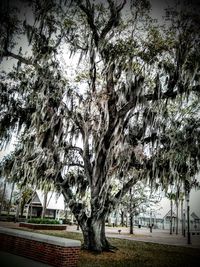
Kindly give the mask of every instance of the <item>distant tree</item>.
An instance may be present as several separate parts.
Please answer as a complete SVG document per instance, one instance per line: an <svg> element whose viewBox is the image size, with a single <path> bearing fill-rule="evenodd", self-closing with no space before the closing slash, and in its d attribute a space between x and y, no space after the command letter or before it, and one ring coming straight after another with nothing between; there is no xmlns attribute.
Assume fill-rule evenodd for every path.
<svg viewBox="0 0 200 267"><path fill-rule="evenodd" d="M170 236L172 234L173 230L173 201L175 198L175 194L171 192L169 193L167 193L166 196L170 201Z"/></svg>
<svg viewBox="0 0 200 267"><path fill-rule="evenodd" d="M7 205L8 201L8 198L6 188L7 182L5 178L4 181L3 180L0 184L0 216L2 212L2 210L4 210Z"/></svg>
<svg viewBox="0 0 200 267"><path fill-rule="evenodd" d="M13 196L15 185L15 181L12 182L12 183L10 195L9 200L8 209L7 214L9 215L10 214L10 210L12 205Z"/></svg>
<svg viewBox="0 0 200 267"><path fill-rule="evenodd" d="M133 234L134 216L139 215L140 211L144 211L148 208L153 206L153 205L157 204L160 199L160 196L158 192L152 192L151 189L146 186L146 183L145 183L140 182L136 183L122 199L120 203L120 209L119 209L121 216L125 214L129 214L129 218L130 234Z"/></svg>

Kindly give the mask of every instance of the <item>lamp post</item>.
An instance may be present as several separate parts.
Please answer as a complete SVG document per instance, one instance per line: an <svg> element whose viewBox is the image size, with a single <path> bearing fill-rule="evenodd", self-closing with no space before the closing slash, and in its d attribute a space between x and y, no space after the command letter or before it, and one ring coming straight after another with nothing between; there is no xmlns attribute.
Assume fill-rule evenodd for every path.
<svg viewBox="0 0 200 267"><path fill-rule="evenodd" d="M150 229L151 234L152 232L152 210L150 210L150 227L149 225Z"/></svg>
<svg viewBox="0 0 200 267"><path fill-rule="evenodd" d="M185 209L183 209L183 235L185 238Z"/></svg>
<svg viewBox="0 0 200 267"><path fill-rule="evenodd" d="M191 240L190 229L190 212L189 197L190 197L189 190L186 194L187 211L187 244L191 244Z"/></svg>
<svg viewBox="0 0 200 267"><path fill-rule="evenodd" d="M187 220L187 244L191 244L190 226L190 206L189 204L190 192L192 184L191 181L187 180L185 180L185 196L186 204Z"/></svg>

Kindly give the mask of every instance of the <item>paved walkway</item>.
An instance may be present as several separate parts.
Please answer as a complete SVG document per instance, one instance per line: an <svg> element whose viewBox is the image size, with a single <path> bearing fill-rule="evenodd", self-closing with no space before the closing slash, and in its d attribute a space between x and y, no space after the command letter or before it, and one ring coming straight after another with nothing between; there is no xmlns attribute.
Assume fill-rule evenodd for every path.
<svg viewBox="0 0 200 267"><path fill-rule="evenodd" d="M0 261L1 267L52 267L52 266L29 259L16 255L9 253L1 251L0 252Z"/></svg>
<svg viewBox="0 0 200 267"><path fill-rule="evenodd" d="M191 244L187 244L187 237L184 237L180 234L176 235L174 232L171 236L169 233L169 230L167 230L153 229L151 234L149 229L145 228L140 228L140 229L136 227L134 229L134 234L132 235L129 234L129 228L123 227L106 227L106 236L108 237L119 238L129 240L139 241L146 242L163 244L188 247L196 248L200 248L200 235L191 235ZM76 232L81 232L81 230L77 230L77 226L67 226L67 231ZM119 230L121 230L120 232L119 234Z"/></svg>

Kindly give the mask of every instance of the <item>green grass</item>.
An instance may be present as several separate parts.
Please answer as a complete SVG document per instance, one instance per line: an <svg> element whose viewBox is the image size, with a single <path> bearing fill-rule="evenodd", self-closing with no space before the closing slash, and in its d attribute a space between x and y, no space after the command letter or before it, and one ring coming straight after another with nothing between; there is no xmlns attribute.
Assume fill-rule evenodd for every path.
<svg viewBox="0 0 200 267"><path fill-rule="evenodd" d="M111 244L119 248L114 253L110 252L105 252L101 254L96 254L89 252L81 250L79 262L77 267L145 267L149 266L154 267L195 267L200 265L200 249L181 247L141 242L139 242L112 238L108 238ZM61 231L44 231L40 230L36 232L73 239L76 239L82 241L82 234L78 233L67 232Z"/></svg>

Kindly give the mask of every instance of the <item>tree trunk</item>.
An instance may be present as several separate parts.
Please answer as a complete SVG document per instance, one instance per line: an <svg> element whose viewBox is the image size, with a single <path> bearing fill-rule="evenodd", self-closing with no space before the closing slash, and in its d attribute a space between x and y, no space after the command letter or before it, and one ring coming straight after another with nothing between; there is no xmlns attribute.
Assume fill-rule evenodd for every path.
<svg viewBox="0 0 200 267"><path fill-rule="evenodd" d="M47 205L47 200L48 192L44 192L44 198L42 211L41 218L43 219L45 217Z"/></svg>
<svg viewBox="0 0 200 267"><path fill-rule="evenodd" d="M30 213L31 213L30 217L31 220L32 216L32 201L35 195L36 191L36 189L32 192L29 202L28 200L29 204L27 206L27 210L26 219L28 219ZM30 211L31 208L31 212Z"/></svg>
<svg viewBox="0 0 200 267"><path fill-rule="evenodd" d="M178 216L179 216L178 210L179 206L179 203L177 199L176 204L176 234L178 234L178 229L179 223L178 225L179 220Z"/></svg>
<svg viewBox="0 0 200 267"><path fill-rule="evenodd" d="M4 200L6 192L6 189L7 183L5 178L4 185L1 201L0 211L0 215L1 215L3 208L4 204Z"/></svg>
<svg viewBox="0 0 200 267"><path fill-rule="evenodd" d="M25 205L24 200L22 204L21 202L21 209L20 213L21 215L19 216L23 217Z"/></svg>
<svg viewBox="0 0 200 267"><path fill-rule="evenodd" d="M33 210L33 206L31 201L30 208L30 219L32 219Z"/></svg>
<svg viewBox="0 0 200 267"><path fill-rule="evenodd" d="M16 209L15 220L15 222L18 222L19 220L19 216L21 204L22 198L21 200L22 194L22 189L20 189L19 197Z"/></svg>
<svg viewBox="0 0 200 267"><path fill-rule="evenodd" d="M121 211L121 215L120 213L121 217L121 224L120 222L121 226L124 226L124 211Z"/></svg>
<svg viewBox="0 0 200 267"><path fill-rule="evenodd" d="M183 204L183 198L181 201L181 219L182 225L181 223L182 230L182 234L184 237L184 230L185 226L184 228L184 222L185 218L184 217Z"/></svg>
<svg viewBox="0 0 200 267"><path fill-rule="evenodd" d="M130 234L133 234L133 213L130 213Z"/></svg>
<svg viewBox="0 0 200 267"><path fill-rule="evenodd" d="M29 215L30 203L27 205L27 207L26 220L28 220Z"/></svg>
<svg viewBox="0 0 200 267"><path fill-rule="evenodd" d="M82 230L84 241L83 248L92 251L100 252L104 251L108 251L111 247L108 242L105 235L105 218L99 218L97 219L93 218L89 218L85 221L80 221L79 224Z"/></svg>
<svg viewBox="0 0 200 267"><path fill-rule="evenodd" d="M9 202L7 215L8 214L9 215L10 214L10 210L12 203L13 194L14 190L15 182L14 183L13 181L12 186Z"/></svg>
<svg viewBox="0 0 200 267"><path fill-rule="evenodd" d="M170 213L170 234L172 234L172 230L173 220L173 202L171 198L170 202L171 206Z"/></svg>

